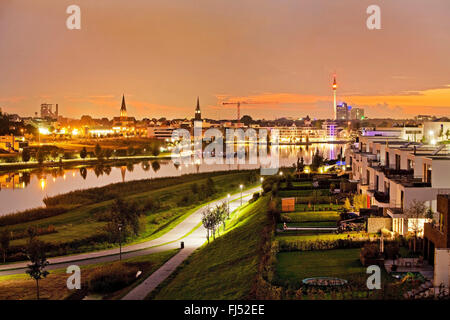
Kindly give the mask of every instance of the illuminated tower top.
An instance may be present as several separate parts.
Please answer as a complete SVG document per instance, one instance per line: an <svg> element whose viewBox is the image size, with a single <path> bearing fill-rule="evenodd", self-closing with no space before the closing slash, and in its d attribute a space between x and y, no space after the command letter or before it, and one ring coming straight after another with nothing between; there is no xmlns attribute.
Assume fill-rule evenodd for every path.
<svg viewBox="0 0 450 320"><path fill-rule="evenodd" d="M195 112L195 121L199 121L203 120L201 118L201 113L199 101L199 97L197 97L197 104Z"/></svg>
<svg viewBox="0 0 450 320"><path fill-rule="evenodd" d="M337 84L336 80L336 76L334 75L333 83L332 87L333 91L333 103L334 119L337 120L337 107L336 94Z"/></svg>
<svg viewBox="0 0 450 320"><path fill-rule="evenodd" d="M124 94L123 96L122 103L120 112L120 116L123 117L127 117L127 113L125 101Z"/></svg>

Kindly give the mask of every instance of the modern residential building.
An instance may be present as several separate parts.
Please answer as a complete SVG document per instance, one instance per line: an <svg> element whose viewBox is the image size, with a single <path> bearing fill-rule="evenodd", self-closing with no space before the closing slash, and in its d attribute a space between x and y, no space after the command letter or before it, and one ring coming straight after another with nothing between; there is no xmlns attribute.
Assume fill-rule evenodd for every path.
<svg viewBox="0 0 450 320"><path fill-rule="evenodd" d="M450 209L450 194L437 194L437 205L438 221L431 223L426 223L424 227L424 258L432 265L434 265L434 284L436 287L442 285L448 287L450 283L449 279L450 275L450 229L449 225Z"/></svg>
<svg viewBox="0 0 450 320"><path fill-rule="evenodd" d="M411 231L412 224L423 233L423 224L428 220L426 218L413 220L406 213L415 201L423 201L432 212L436 212L437 205L436 198L438 193L450 191L450 149L444 145L439 147L406 141L393 136L360 136L359 141L350 148L346 148L346 164L351 166L350 179L358 183L358 192L368 195L368 205L382 207L385 215L393 218L392 231L404 235Z"/></svg>

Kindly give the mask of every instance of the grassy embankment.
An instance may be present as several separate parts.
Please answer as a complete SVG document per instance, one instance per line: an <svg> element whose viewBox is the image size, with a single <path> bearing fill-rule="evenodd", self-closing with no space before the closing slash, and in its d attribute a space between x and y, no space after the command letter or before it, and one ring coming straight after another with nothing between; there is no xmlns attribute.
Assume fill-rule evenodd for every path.
<svg viewBox="0 0 450 320"><path fill-rule="evenodd" d="M261 239L261 233L268 222L266 213L269 200L267 196L247 205L238 212L232 222L228 224L228 231L211 243L203 246L184 262L175 273L151 294L149 298L158 299L244 299L249 295L257 275L259 258L258 252Z"/></svg>
<svg viewBox="0 0 450 320"><path fill-rule="evenodd" d="M98 272L100 268L104 268L113 265L119 265L131 269L136 268L142 272L139 278L127 287L108 293L106 298L111 299L122 295L130 290L144 280L159 268L180 250L176 249L128 259L122 261L94 264L81 267L81 292L68 290L66 283L68 276L65 269L61 269L51 270L47 278L40 280L40 293L41 299L59 300L71 298L80 298L88 291L88 281L90 277L94 272ZM18 275L0 276L0 300L25 300L36 299L36 286L35 281L25 274L16 274Z"/></svg>
<svg viewBox="0 0 450 320"><path fill-rule="evenodd" d="M197 209L209 201L239 190L239 183L249 186L256 184L248 179L255 171L235 172L222 172L187 175L180 177L137 181L115 184L104 187L87 190L77 191L48 199L47 204L51 207L69 206L69 211L48 218L0 227L0 231L5 228L15 233L24 232L28 227L33 226L45 229L50 225L56 229L56 233L39 236L41 240L61 246L66 243L71 248L59 254L65 254L105 248L116 246L102 240L103 228L107 223L104 218L109 212L113 200L119 196L130 202L135 202L143 208L144 214L141 218L142 232L136 237L128 239L129 243L140 242L153 239L168 231ZM209 195L202 194L201 187L210 176L214 182L216 193ZM23 246L26 242L27 238L22 238L11 241L11 246ZM200 189L197 195L193 194L192 187L195 183ZM77 208L70 208L77 204Z"/></svg>

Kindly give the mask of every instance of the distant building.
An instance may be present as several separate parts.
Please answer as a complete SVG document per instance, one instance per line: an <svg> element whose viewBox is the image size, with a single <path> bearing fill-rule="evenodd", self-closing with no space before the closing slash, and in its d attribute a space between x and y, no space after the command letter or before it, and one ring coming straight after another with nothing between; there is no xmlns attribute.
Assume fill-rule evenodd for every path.
<svg viewBox="0 0 450 320"><path fill-rule="evenodd" d="M41 106L40 110L41 118L46 118L54 120L57 120L59 111L58 104L55 105L55 109L53 112L53 104L42 103Z"/></svg>
<svg viewBox="0 0 450 320"><path fill-rule="evenodd" d="M351 108L350 113L350 120L363 120L364 118L364 109L360 108L353 107L355 108Z"/></svg>
<svg viewBox="0 0 450 320"><path fill-rule="evenodd" d="M177 139L178 139L178 135L175 127L171 127L167 126L168 127L155 126L157 127L148 127L147 130L147 137L149 138L158 139L171 140L172 138ZM176 133L173 135L174 131Z"/></svg>
<svg viewBox="0 0 450 320"><path fill-rule="evenodd" d="M450 136L447 136L447 133L450 133L450 122L446 121L445 122L437 121L427 121L423 123L423 134L425 137L425 142L434 145L438 142L443 140L447 140Z"/></svg>
<svg viewBox="0 0 450 320"><path fill-rule="evenodd" d="M420 122L425 121L431 121L436 119L436 117L435 116L427 115L417 115L415 118L415 120Z"/></svg>
<svg viewBox="0 0 450 320"><path fill-rule="evenodd" d="M197 105L196 107L194 120L197 121L202 121L200 106L199 101L199 97L197 97Z"/></svg>
<svg viewBox="0 0 450 320"><path fill-rule="evenodd" d="M135 134L136 126L136 119L133 117L128 117L124 95L123 95L121 107L120 112L120 117L114 117L113 120L113 131L117 133L131 134Z"/></svg>
<svg viewBox="0 0 450 320"><path fill-rule="evenodd" d="M23 137L19 137L12 135L7 135L3 136L0 136L0 149L1 149L8 152L21 152L24 148L28 146L28 144Z"/></svg>
<svg viewBox="0 0 450 320"><path fill-rule="evenodd" d="M343 120L348 121L350 117L350 113L351 107L346 105L348 104L344 102L339 105L336 106L336 120Z"/></svg>

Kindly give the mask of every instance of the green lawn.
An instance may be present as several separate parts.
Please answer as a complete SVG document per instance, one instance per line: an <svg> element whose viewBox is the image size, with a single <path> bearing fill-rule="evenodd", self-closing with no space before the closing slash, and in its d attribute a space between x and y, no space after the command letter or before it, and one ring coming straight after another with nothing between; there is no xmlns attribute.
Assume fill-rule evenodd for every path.
<svg viewBox="0 0 450 320"><path fill-rule="evenodd" d="M235 220L229 226L229 231L209 244L201 248L185 261L175 274L161 285L161 289L149 297L156 299L225 299L229 300L244 299L249 293L257 273L258 259L258 249L260 241L260 234L267 223L266 212L269 199L265 197L254 203L248 205L236 215Z"/></svg>
<svg viewBox="0 0 450 320"><path fill-rule="evenodd" d="M331 250L309 251L282 252L277 255L276 275L275 282L279 284L286 285L286 284L298 287L303 279L310 277L337 277L347 279L350 277L364 275L366 270L361 264L359 260L359 256L360 248L355 249L341 249Z"/></svg>

